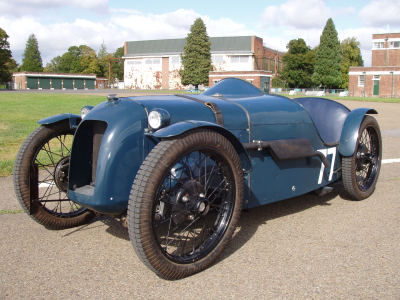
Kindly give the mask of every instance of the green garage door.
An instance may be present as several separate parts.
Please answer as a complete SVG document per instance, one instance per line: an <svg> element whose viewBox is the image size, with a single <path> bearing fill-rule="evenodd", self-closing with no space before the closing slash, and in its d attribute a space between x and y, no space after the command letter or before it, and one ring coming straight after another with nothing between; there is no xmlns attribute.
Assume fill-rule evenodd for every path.
<svg viewBox="0 0 400 300"><path fill-rule="evenodd" d="M51 83L52 88L57 89L62 89L62 79L60 78L52 78L52 85Z"/></svg>
<svg viewBox="0 0 400 300"><path fill-rule="evenodd" d="M63 88L68 89L73 89L73 79L71 78L64 78L63 81Z"/></svg>
<svg viewBox="0 0 400 300"><path fill-rule="evenodd" d="M373 83L374 83L373 86L374 90L373 91L373 95L379 95L379 89L380 81L378 80L374 80Z"/></svg>
<svg viewBox="0 0 400 300"><path fill-rule="evenodd" d="M94 89L95 87L95 80L93 79L87 79L85 80L86 84L85 87L88 89Z"/></svg>
<svg viewBox="0 0 400 300"><path fill-rule="evenodd" d="M27 77L27 88L30 89L38 89L38 78L36 77Z"/></svg>
<svg viewBox="0 0 400 300"><path fill-rule="evenodd" d="M50 78L40 78L39 81L39 87L43 89L50 89Z"/></svg>
<svg viewBox="0 0 400 300"><path fill-rule="evenodd" d="M75 88L78 89L84 89L84 79L75 79Z"/></svg>

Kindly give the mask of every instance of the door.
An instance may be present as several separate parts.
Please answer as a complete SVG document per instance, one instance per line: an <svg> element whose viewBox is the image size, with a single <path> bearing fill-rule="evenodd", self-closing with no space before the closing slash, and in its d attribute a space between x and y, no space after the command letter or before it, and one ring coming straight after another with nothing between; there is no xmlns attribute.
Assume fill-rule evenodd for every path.
<svg viewBox="0 0 400 300"><path fill-rule="evenodd" d="M77 89L84 89L84 79L76 79L75 77L75 86L73 86Z"/></svg>
<svg viewBox="0 0 400 300"><path fill-rule="evenodd" d="M43 77L39 79L39 88L46 89L50 89L50 78L43 78Z"/></svg>
<svg viewBox="0 0 400 300"><path fill-rule="evenodd" d="M38 78L36 77L27 77L27 88L30 89L38 89Z"/></svg>
<svg viewBox="0 0 400 300"><path fill-rule="evenodd" d="M51 83L51 87L55 89L62 89L62 79L60 78L52 78Z"/></svg>
<svg viewBox="0 0 400 300"><path fill-rule="evenodd" d="M163 57L162 60L162 74L161 78L162 82L162 89L169 89L169 57Z"/></svg>
<svg viewBox="0 0 400 300"><path fill-rule="evenodd" d="M64 78L63 81L63 88L68 89L73 89L73 79L71 78Z"/></svg>
<svg viewBox="0 0 400 300"><path fill-rule="evenodd" d="M380 80L374 80L374 84L373 87L374 85L373 95L379 95L379 86Z"/></svg>
<svg viewBox="0 0 400 300"><path fill-rule="evenodd" d="M88 89L94 89L95 84L95 80L93 79L86 79L85 82L86 85L84 86Z"/></svg>

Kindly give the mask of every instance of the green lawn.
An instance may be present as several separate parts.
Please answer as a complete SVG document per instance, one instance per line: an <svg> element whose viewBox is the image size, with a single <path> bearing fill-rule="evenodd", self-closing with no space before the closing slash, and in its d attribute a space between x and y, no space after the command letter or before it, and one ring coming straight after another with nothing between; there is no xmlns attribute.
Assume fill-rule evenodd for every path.
<svg viewBox="0 0 400 300"><path fill-rule="evenodd" d="M48 94L0 92L0 176L6 176L12 174L12 171L15 158L20 146L26 137L38 126L37 121L46 117L62 113L72 113L79 114L82 107L86 105L96 105L107 100L104 96L79 95L63 94Z"/></svg>
<svg viewBox="0 0 400 300"><path fill-rule="evenodd" d="M81 95L69 94L49 94L0 92L0 176L4 176L11 175L15 158L19 148L26 137L38 126L37 121L43 118L61 113L71 113L80 114L81 108L85 105L96 105L106 100L104 96ZM400 103L400 98L394 98L333 97L332 97L327 96L328 99L343 100L366 101L383 102ZM180 91L173 91L174 94Z"/></svg>

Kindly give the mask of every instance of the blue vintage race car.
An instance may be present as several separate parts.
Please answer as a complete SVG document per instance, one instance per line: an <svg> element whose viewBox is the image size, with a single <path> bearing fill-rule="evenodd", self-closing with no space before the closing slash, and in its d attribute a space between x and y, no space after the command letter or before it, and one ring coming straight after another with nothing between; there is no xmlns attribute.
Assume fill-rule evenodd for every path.
<svg viewBox="0 0 400 300"><path fill-rule="evenodd" d="M152 96L119 98L109 94L107 101L95 107L83 107L82 115L64 114L40 120L41 126L31 133L22 145L15 162L14 182L17 198L24 209L33 219L49 228L62 229L85 224L96 215L107 214L121 219L128 228L133 247L144 264L161 277L169 279L183 278L205 269L217 259L232 237L242 209L251 208L314 191L324 194L333 182L341 179L348 194L355 200L365 199L373 193L379 175L382 151L381 134L377 120L366 114L376 114L375 109L359 108L352 111L337 102L320 98L299 98L295 100L280 96L263 94L258 88L241 79L231 78L221 81L201 95Z"/></svg>

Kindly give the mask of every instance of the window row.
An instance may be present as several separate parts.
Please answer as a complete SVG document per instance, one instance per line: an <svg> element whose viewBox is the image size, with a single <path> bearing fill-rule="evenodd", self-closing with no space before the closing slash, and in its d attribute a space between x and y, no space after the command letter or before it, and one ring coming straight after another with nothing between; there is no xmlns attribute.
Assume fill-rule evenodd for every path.
<svg viewBox="0 0 400 300"><path fill-rule="evenodd" d="M161 64L161 59L159 58L154 58L152 59L132 59L127 61L128 66L129 65L143 65L141 64L150 65L157 65ZM251 57L247 56L232 56L230 59L231 63L249 63ZM212 63L216 64L217 63L223 63L223 55L212 55L211 57ZM171 56L170 59L170 63L173 64L181 64L182 62L181 57L179 56Z"/></svg>
<svg viewBox="0 0 400 300"><path fill-rule="evenodd" d="M376 49L383 49L384 47L384 42L374 42L373 44L373 48ZM400 48L400 42L398 41L394 41L396 42L389 42L389 48Z"/></svg>
<svg viewBox="0 0 400 300"><path fill-rule="evenodd" d="M358 78L358 86L364 86L365 84L365 75L359 75ZM373 78L373 80L380 80L380 75L374 75Z"/></svg>
<svg viewBox="0 0 400 300"><path fill-rule="evenodd" d="M159 58L156 58L152 59L138 59L128 60L127 63L129 65L143 65L141 64L150 65L159 65L161 63L161 59Z"/></svg>

